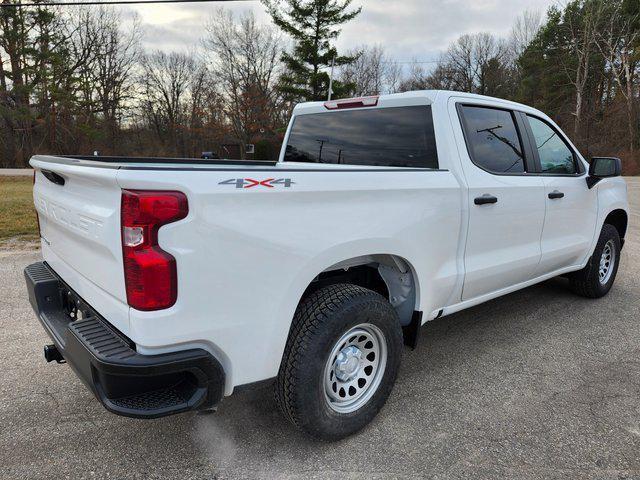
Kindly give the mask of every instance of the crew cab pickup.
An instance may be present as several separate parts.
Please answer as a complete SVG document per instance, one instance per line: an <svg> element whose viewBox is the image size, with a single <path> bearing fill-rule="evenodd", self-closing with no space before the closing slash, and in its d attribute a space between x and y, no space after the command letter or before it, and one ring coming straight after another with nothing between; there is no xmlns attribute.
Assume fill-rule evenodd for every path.
<svg viewBox="0 0 640 480"><path fill-rule="evenodd" d="M90 157L33 156L30 163L35 170L34 198L40 225L43 261L25 268L30 301L53 343L45 348L46 359L68 363L111 413L150 419L186 411L212 409L238 387L273 380L277 402L286 418L306 432L324 439L339 439L364 427L384 405L398 373L403 345L416 345L421 324L557 276L565 276L575 292L591 299L604 296L614 284L628 221L627 193L618 158L594 158L588 163L551 118L530 107L498 99L454 92L424 91L384 96L302 104L295 107L278 162Z"/></svg>

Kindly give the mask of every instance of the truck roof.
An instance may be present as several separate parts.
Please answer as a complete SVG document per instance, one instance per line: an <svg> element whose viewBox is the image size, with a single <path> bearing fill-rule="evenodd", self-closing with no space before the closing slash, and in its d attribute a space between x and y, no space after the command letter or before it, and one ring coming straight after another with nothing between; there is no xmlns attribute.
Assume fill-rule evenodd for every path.
<svg viewBox="0 0 640 480"><path fill-rule="evenodd" d="M466 98L478 100L483 100L493 103L521 110L536 110L531 107L515 102L499 98L457 91L443 90L419 90L399 93L375 96L378 100L377 105L373 108L379 108L416 105L431 105L437 101L445 101L451 97ZM306 102L298 104L294 109L294 115L318 113L324 113L329 111L325 105L326 102L318 101L313 102Z"/></svg>

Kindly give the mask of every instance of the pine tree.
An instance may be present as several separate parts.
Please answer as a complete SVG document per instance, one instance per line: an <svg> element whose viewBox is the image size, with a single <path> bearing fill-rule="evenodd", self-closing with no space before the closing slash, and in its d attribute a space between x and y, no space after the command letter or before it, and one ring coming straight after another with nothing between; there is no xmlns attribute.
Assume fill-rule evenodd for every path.
<svg viewBox="0 0 640 480"><path fill-rule="evenodd" d="M353 0L284 0L280 2L276 0L264 0L275 24L295 40L294 50L281 56L287 72L280 78L279 90L293 100L303 99L309 101L327 99L330 79L327 71L335 57L335 66L351 63L357 57L340 56L332 42L341 34L337 27L355 18L361 11L362 7L348 11ZM333 98L338 98L349 94L354 86L333 81Z"/></svg>

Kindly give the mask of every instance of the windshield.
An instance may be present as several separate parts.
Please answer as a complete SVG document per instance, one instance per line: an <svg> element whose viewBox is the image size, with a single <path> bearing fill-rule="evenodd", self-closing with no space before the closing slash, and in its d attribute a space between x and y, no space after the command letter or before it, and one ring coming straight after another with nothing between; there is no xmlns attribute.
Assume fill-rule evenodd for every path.
<svg viewBox="0 0 640 480"><path fill-rule="evenodd" d="M384 166L431 168L438 169L438 161L432 115L430 106L412 106L375 109L343 111L327 113L301 115L296 117L291 131L285 153L284 161L297 162Z"/></svg>

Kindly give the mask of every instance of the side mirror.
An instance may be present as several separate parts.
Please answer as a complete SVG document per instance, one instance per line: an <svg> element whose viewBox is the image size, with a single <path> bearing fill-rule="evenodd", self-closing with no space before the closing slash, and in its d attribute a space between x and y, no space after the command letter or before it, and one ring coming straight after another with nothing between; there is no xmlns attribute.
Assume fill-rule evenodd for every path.
<svg viewBox="0 0 640 480"><path fill-rule="evenodd" d="M590 189L598 183L602 178L607 178L621 176L622 172L622 166L620 158L608 157L593 157L590 163L589 174L587 178L587 184Z"/></svg>

